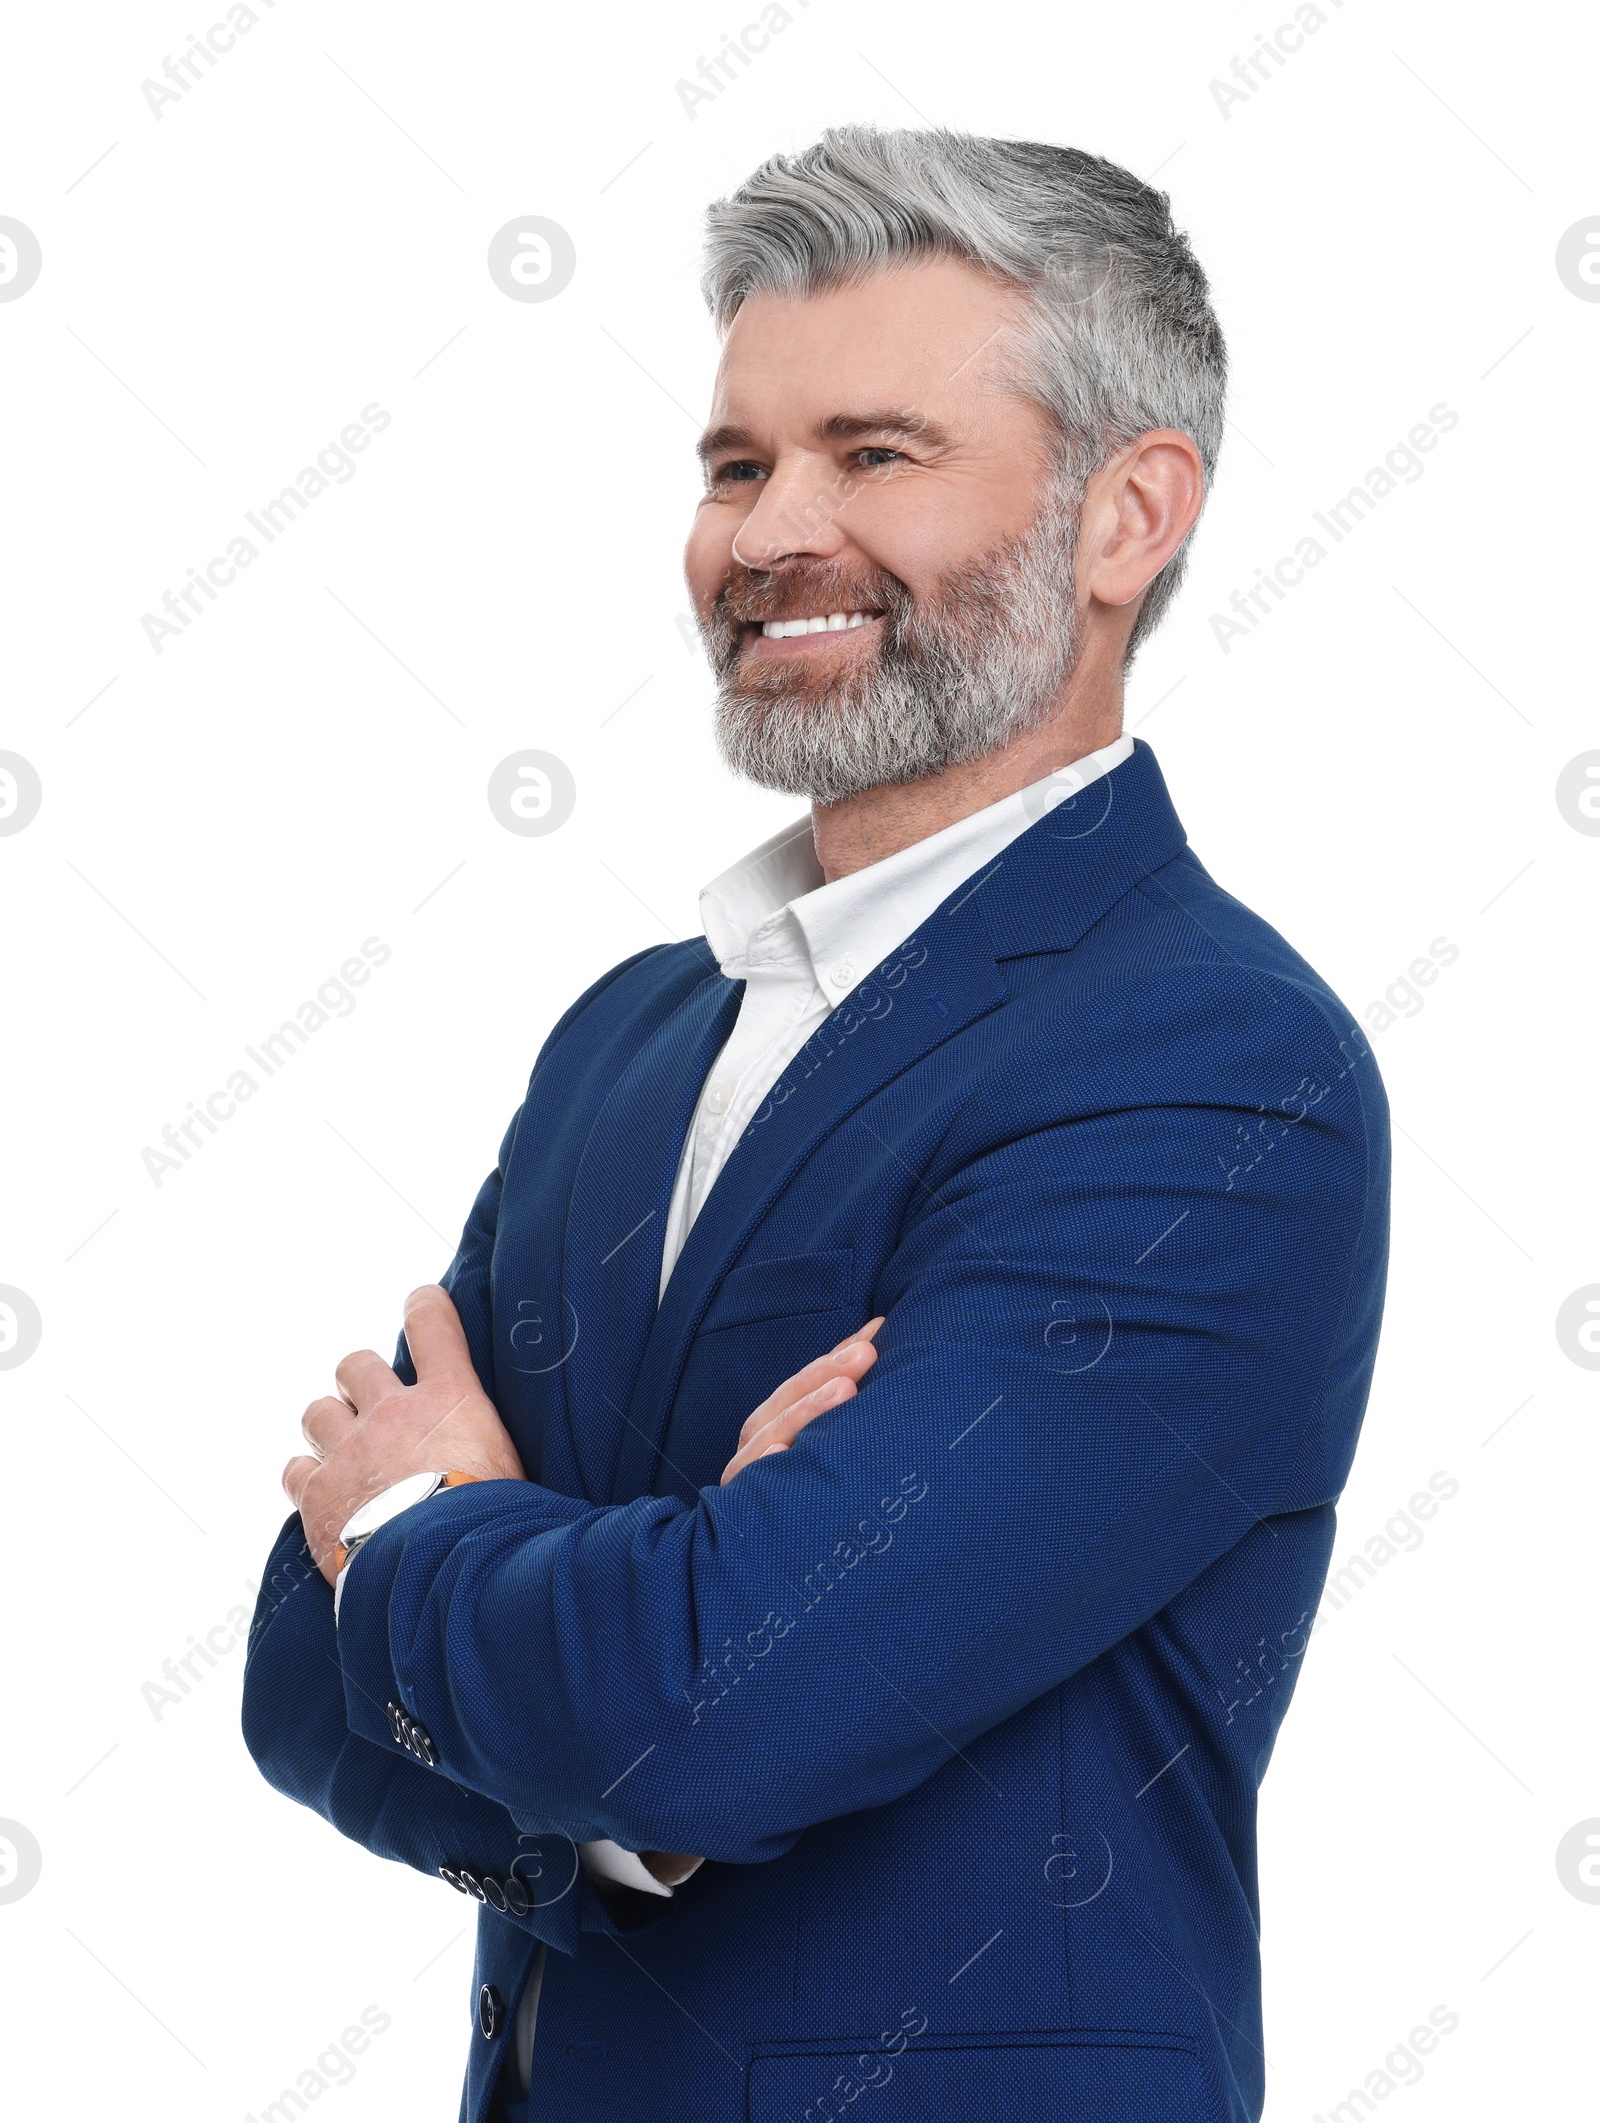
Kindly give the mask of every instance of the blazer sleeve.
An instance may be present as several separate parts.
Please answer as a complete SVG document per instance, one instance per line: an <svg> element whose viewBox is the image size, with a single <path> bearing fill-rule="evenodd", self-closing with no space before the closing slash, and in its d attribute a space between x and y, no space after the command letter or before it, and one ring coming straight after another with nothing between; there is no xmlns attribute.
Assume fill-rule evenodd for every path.
<svg viewBox="0 0 1600 2123"><path fill-rule="evenodd" d="M271 1554L248 1639L243 1712L245 1743L267 1782L373 1853L437 1877L445 1865L519 1881L531 1905L525 1916L505 1919L564 1952L575 1953L582 1928L606 1928L569 1840L528 1823L520 1827L498 1802L431 1773L393 1744L380 1748L352 1732L346 1720L330 1588L312 1561L297 1515L290 1515Z"/></svg>
<svg viewBox="0 0 1600 2123"><path fill-rule="evenodd" d="M810 1824L891 1801L1150 1619L1266 1518L1329 1501L1344 1483L1371 1375L1387 1245L1387 1124L1371 1054L1349 1056L1314 999L1296 985L1212 970L1187 1017L1165 996L1129 1002L1114 1031L1132 1056L1126 1102L1066 1118L1026 1081L984 1091L984 1113L964 1116L972 1149L916 1200L877 1287L880 1358L857 1397L809 1425L792 1448L697 1496L582 1507L530 1483L489 1482L446 1493L395 1518L368 1542L345 1587L338 1642L350 1729L394 1753L381 1706L400 1700L433 1736L442 1775L581 1838L757 1863L781 1855Z"/></svg>

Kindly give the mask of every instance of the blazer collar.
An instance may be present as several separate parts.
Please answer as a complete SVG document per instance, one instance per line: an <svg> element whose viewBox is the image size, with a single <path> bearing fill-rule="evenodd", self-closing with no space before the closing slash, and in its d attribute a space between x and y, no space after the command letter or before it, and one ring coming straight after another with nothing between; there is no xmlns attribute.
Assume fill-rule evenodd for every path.
<svg viewBox="0 0 1600 2123"><path fill-rule="evenodd" d="M1048 809L1049 793L1041 795L1039 821L1013 842L989 869L981 902L996 959L1070 948L1128 890L1181 852L1187 840L1150 745L1135 739L1133 754L1121 766Z"/></svg>

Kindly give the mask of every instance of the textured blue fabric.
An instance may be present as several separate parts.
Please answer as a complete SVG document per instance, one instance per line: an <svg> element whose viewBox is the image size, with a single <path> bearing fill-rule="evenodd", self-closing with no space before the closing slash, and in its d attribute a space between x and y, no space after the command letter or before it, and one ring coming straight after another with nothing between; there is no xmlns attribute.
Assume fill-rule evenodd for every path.
<svg viewBox="0 0 1600 2123"><path fill-rule="evenodd" d="M496 2089L507 2040L473 2033L462 2117L831 2119L860 2099L879 2123L1050 2115L1125 2123L1244 2123L1262 2110L1255 1795L1305 1650L1371 1377L1387 1253L1387 1106L1367 1044L1336 997L1273 930L1220 889L1189 850L1148 745L1037 824L941 907L810 1039L738 1143L655 1306L663 1222L685 1125L739 997L699 942L643 953L590 991L551 1034L447 1275L479 1370L533 1478L448 1491L380 1529L349 1572L336 1639L319 1579L259 1615L246 1678L246 1735L272 1781L385 1856L504 1869L522 1837L538 1905L524 1920L480 1912L477 1975L513 2015L539 1937L549 1941L530 2097ZM888 1316L863 1391L724 1489L716 1481L746 1413L787 1374L876 1311ZM568 1853L594 1836L709 1858L672 1900L596 1892ZM420 1768L388 1730L390 1700L423 1723L440 1759ZM302 1553L291 1521L273 1566Z"/></svg>

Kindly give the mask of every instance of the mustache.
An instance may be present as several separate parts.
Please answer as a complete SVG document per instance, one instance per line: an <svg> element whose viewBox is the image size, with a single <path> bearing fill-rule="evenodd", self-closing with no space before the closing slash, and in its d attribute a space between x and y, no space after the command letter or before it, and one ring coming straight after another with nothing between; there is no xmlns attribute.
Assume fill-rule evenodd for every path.
<svg viewBox="0 0 1600 2123"><path fill-rule="evenodd" d="M911 603L911 591L897 578L883 573L868 581L835 569L812 569L801 575L745 570L729 579L713 600L708 624L730 628L833 612L881 612L893 617Z"/></svg>

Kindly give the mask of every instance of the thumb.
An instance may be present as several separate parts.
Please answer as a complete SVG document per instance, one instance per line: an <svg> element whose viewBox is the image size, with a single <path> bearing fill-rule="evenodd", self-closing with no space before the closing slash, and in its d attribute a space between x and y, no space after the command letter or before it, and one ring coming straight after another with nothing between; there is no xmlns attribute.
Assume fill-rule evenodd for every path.
<svg viewBox="0 0 1600 2123"><path fill-rule="evenodd" d="M440 1284L429 1284L412 1291L404 1306L404 1331L419 1383L477 1383L464 1330L450 1295Z"/></svg>

